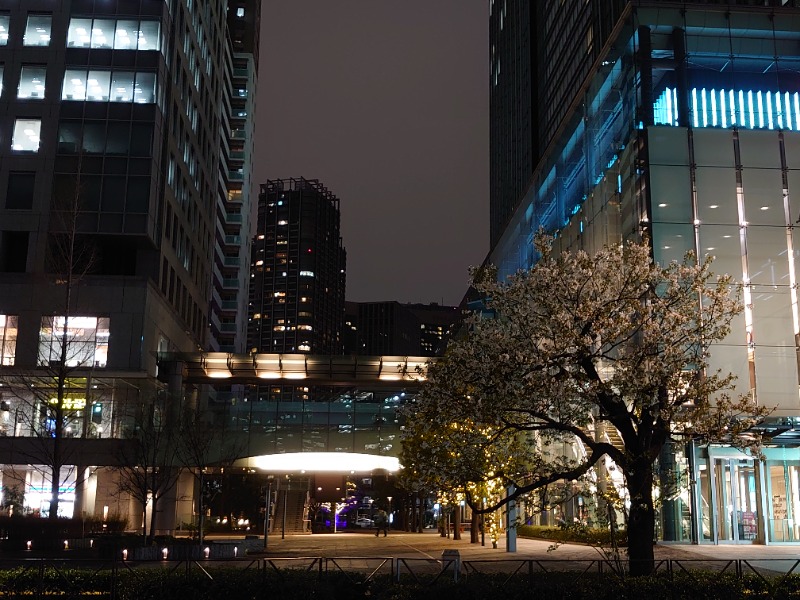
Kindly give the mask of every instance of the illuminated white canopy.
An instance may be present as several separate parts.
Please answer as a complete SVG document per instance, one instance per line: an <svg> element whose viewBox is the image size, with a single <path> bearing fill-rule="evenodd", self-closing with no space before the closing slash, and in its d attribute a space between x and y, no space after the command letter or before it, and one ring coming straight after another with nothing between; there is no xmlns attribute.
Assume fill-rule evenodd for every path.
<svg viewBox="0 0 800 600"><path fill-rule="evenodd" d="M297 472L301 471L318 472L347 472L354 471L367 472L380 469L391 472L395 472L401 468L398 458L389 456L380 456L368 454L336 452L301 452L297 453L276 454L256 456L237 461L236 465L272 472Z"/></svg>

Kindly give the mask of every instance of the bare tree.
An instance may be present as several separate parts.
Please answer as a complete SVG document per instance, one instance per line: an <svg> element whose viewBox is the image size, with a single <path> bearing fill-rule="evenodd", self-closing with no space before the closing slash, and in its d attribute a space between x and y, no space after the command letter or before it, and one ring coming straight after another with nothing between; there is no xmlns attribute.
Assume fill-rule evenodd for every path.
<svg viewBox="0 0 800 600"><path fill-rule="evenodd" d="M187 408L181 421L180 444L178 450L178 456L182 465L194 475L196 482L195 506L198 516L199 545L203 545L207 491L207 475L210 469L228 467L237 459L245 455L246 440L232 436L225 427L217 426L207 418L208 414Z"/></svg>
<svg viewBox="0 0 800 600"><path fill-rule="evenodd" d="M30 463L44 465L43 477L50 485L49 518L58 518L61 486L72 476L73 469L71 452L65 448L64 440L80 432L85 436L88 429L87 409L90 405L91 371L95 364L96 337L99 319L75 316L75 291L86 275L91 271L95 256L93 246L86 236L80 234L78 222L81 209L82 190L79 158L76 177L63 189L56 189L52 200L49 226L47 266L57 311L42 321L36 367L18 371L6 380L6 389L22 403L14 415L15 428L13 435L27 434L34 442L18 448L29 457ZM71 469L65 474L63 468L71 465Z"/></svg>
<svg viewBox="0 0 800 600"><path fill-rule="evenodd" d="M172 491L182 471L179 465L180 425L169 414L169 396L164 393L154 393L150 402L143 403L135 421L125 432L126 442L120 446L118 461L119 465L118 470L119 476L117 493L130 495L142 508L142 535L148 542L152 542L155 534L155 526L160 500ZM150 524L147 523L147 509L150 504Z"/></svg>

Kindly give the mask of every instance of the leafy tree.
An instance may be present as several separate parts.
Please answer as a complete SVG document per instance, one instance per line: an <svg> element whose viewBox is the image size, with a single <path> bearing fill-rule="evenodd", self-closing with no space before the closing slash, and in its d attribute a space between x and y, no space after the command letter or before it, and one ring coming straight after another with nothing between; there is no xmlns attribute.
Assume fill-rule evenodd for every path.
<svg viewBox="0 0 800 600"><path fill-rule="evenodd" d="M691 255L663 267L653 262L647 242L606 247L592 256L582 251L555 255L551 239L540 235L535 243L542 259L531 269L497 283L494 268L473 271L473 285L483 293L495 318L475 314L468 320L468 334L452 343L443 358L429 367L428 379L415 405L410 408L403 440L415 477L455 493L463 492L474 511L482 508L475 491L486 482L500 482L508 491L503 498L490 502L485 511L493 511L519 497L554 484L582 478L607 455L625 477L630 502L628 533L630 568L633 574L649 573L654 566L653 547L655 516L653 500L654 464L667 441L692 439L746 446L757 446L758 436L744 433L769 412L746 398L732 398L733 375L709 369L709 346L729 336L731 319L740 312L739 290L728 275L713 277L709 259L698 261ZM614 428L622 441L621 449L591 432L591 428Z"/></svg>

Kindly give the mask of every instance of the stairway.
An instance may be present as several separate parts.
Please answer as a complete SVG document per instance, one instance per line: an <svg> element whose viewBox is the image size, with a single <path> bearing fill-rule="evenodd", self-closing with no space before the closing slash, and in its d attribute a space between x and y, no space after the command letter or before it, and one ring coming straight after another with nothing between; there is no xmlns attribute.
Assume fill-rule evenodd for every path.
<svg viewBox="0 0 800 600"><path fill-rule="evenodd" d="M270 529L272 533L284 531L288 534L306 533L306 526L305 517L306 509L305 505L306 497L306 490L280 490L277 503L275 507Z"/></svg>

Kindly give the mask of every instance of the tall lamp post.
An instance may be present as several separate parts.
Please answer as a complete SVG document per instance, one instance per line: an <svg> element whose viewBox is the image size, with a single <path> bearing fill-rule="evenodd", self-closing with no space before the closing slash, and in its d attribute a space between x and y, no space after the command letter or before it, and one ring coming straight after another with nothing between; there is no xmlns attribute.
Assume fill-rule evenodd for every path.
<svg viewBox="0 0 800 600"><path fill-rule="evenodd" d="M393 520L392 517L392 496L387 496L388 506L388 513L387 517L388 521L387 526L387 530L391 525Z"/></svg>
<svg viewBox="0 0 800 600"><path fill-rule="evenodd" d="M270 518L271 498L271 489L273 477L272 475L268 475L268 484L266 497L265 504L265 513L264 536L264 549L267 550L268 546L268 538Z"/></svg>

